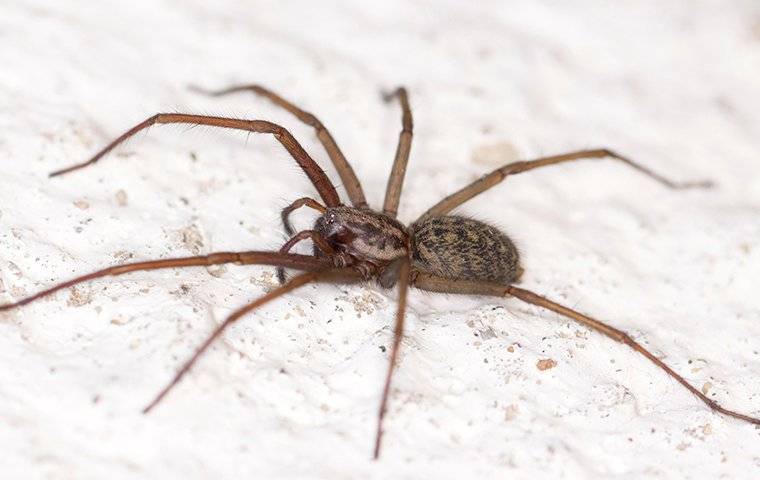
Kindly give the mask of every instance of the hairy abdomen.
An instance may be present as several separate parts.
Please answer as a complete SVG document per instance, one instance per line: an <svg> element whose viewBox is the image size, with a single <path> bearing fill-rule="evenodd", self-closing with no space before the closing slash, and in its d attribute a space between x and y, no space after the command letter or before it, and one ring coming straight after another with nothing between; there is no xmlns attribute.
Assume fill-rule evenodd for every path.
<svg viewBox="0 0 760 480"><path fill-rule="evenodd" d="M434 275L451 279L482 281L504 284L514 283L523 271L519 265L519 254L513 242L499 230L482 222L459 216L443 216L428 219L412 227L414 247L413 261L415 269Z"/></svg>

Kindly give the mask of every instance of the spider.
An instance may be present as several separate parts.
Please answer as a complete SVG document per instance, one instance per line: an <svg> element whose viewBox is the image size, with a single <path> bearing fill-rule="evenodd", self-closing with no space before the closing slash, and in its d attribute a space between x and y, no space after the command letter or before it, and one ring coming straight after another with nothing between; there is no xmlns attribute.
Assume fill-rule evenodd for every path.
<svg viewBox="0 0 760 480"><path fill-rule="evenodd" d="M396 218L413 136L413 122L407 91L403 86L383 96L386 103L397 98L402 110L402 126L382 210L372 210L366 201L361 184L331 134L317 118L270 90L258 85L239 85L215 91L191 87L201 93L218 96L247 91L267 99L312 127L339 175L352 205L343 204L334 186L324 172L287 129L272 122L180 113L161 113L153 115L116 138L87 161L50 173L51 178L94 164L120 144L140 131L156 124L182 124L211 126L273 135L304 171L319 194L322 202L310 197L299 198L281 211L282 222L290 239L277 251L218 252L206 255L119 264L65 281L18 301L0 306L0 311L14 309L80 283L107 276L116 276L136 271L233 263L245 265L268 265L277 267L280 286L236 310L217 326L168 383L142 411L147 414L165 397L228 326L256 308L304 285L316 282L356 282L374 280L384 288L398 287L398 302L388 363L377 417L373 455L376 460L380 454L391 383L404 329L404 315L409 286L434 292L509 297L553 311L628 346L648 359L716 412L758 425L760 419L724 408L701 392L625 332L516 285L523 271L517 249L508 236L488 224L465 217L449 214L452 210L503 181L507 177L539 168L584 159L615 159L673 190L710 187L710 182L673 182L640 164L609 149L582 150L504 165L443 199L429 209L409 226L404 226ZM312 229L294 232L289 219L293 211L304 206L320 213ZM303 240L312 240L313 255L294 254L289 251ZM284 267L303 272L285 280Z"/></svg>

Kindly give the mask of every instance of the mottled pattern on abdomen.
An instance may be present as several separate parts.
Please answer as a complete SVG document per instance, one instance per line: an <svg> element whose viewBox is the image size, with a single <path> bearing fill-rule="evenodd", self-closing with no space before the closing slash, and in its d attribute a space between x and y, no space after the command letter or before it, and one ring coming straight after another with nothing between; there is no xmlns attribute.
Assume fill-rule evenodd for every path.
<svg viewBox="0 0 760 480"><path fill-rule="evenodd" d="M511 240L496 228L479 221L459 216L442 216L428 219L412 226L414 248L414 267L418 270L438 276L453 279L483 281L505 284L513 283L520 276L519 257L517 249Z"/></svg>

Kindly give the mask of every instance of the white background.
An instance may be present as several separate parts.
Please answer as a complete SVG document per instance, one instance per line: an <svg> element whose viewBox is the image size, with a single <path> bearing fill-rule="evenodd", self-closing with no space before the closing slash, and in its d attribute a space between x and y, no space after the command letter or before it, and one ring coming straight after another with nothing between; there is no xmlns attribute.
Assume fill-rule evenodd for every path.
<svg viewBox="0 0 760 480"><path fill-rule="evenodd" d="M379 206L400 126L400 108L380 102L380 92L400 84L409 86L417 129L399 218L408 223L443 196L507 161L597 146L612 147L676 180L712 178L719 186L711 191L673 192L611 160L580 162L515 176L460 210L508 230L523 251L524 286L623 328L724 406L760 416L760 244L760 8L756 2L525 2L329 2L241 2L237 1L27 2L4 0L0 10L0 300L13 301L69 277L120 262L225 250L275 249L283 242L278 209L315 189L272 138L199 128L154 127L90 169L52 180L46 173L85 159L120 132L160 110L271 119L286 124L337 182L313 131L261 100L243 94L221 99L205 99L185 89L190 82L213 88L248 82L263 83L320 116L353 164L373 205ZM140 273L98 281L0 316L0 457L3 478L537 478L740 478L760 475L760 429L713 413L661 371L627 348L553 314L510 300L411 293L407 333L394 386L381 462L370 461L376 413L386 364L395 294L375 286L309 286L246 317L229 331L154 412L145 417L139 412L224 315L273 286L272 268L228 266ZM556 360L556 367L539 371L537 361ZM296 217L303 228L314 219L306 212Z"/></svg>

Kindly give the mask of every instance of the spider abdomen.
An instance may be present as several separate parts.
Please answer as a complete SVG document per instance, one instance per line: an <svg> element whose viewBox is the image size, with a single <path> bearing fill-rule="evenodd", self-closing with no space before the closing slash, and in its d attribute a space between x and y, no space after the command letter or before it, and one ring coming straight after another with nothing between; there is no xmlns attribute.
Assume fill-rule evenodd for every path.
<svg viewBox="0 0 760 480"><path fill-rule="evenodd" d="M506 285L515 282L520 276L522 269L519 265L519 253L513 242L503 233L494 227L479 221L459 216L441 216L427 219L412 226L413 246L413 261L415 270L450 279L493 282Z"/></svg>

